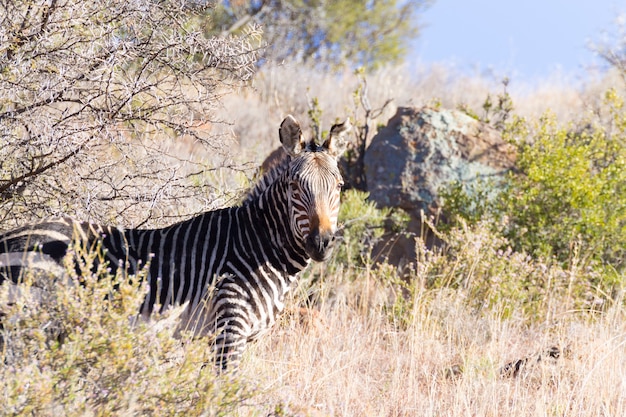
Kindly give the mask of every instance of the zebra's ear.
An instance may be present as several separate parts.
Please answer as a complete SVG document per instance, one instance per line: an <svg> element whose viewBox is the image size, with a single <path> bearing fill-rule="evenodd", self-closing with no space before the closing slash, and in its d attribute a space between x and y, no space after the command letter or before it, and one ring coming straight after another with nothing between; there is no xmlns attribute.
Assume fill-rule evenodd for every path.
<svg viewBox="0 0 626 417"><path fill-rule="evenodd" d="M332 125L328 138L321 147L328 150L329 154L338 158L338 157L342 155L345 150L347 146L348 142L345 136L351 129L352 127L349 116L343 123Z"/></svg>
<svg viewBox="0 0 626 417"><path fill-rule="evenodd" d="M302 139L302 131L300 126L293 116L289 115L283 120L280 126L279 133L280 140L286 152L292 157L297 155L304 149L305 145Z"/></svg>

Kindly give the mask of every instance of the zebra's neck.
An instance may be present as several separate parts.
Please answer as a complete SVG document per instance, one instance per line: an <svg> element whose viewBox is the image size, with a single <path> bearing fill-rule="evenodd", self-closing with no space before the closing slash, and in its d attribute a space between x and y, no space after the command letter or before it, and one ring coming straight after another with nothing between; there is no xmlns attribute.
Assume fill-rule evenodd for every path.
<svg viewBox="0 0 626 417"><path fill-rule="evenodd" d="M259 236L264 236L264 240L267 245L263 244L265 254L272 255L269 260L273 267L289 275L293 276L308 266L310 259L304 248L304 242L295 235L291 227L287 193L288 181L285 173L277 178L257 195L247 199L241 209L248 211L253 226Z"/></svg>
<svg viewBox="0 0 626 417"><path fill-rule="evenodd" d="M194 267L196 258L199 265L196 269L217 274L222 272L223 264L215 259L228 259L232 251L237 251L236 256L254 268L265 263L279 274L293 276L309 265L310 259L304 248L304 242L293 233L289 217L289 204L286 191L288 186L286 175L282 175L253 198L249 198L240 206L208 212L183 222L160 229L125 229L124 234L129 246L132 270L137 270L148 262L152 262L152 268L161 275L163 267L155 266L156 262L163 264L171 263L178 264L190 257L190 268ZM217 251L221 253L221 257L216 256Z"/></svg>
<svg viewBox="0 0 626 417"><path fill-rule="evenodd" d="M291 159L286 153L283 153L281 158L276 162L274 164L269 171L265 172L261 178L257 182L249 191L242 204L246 204L258 199L261 194L267 191L267 189L277 182L280 181L284 181L284 173L288 170Z"/></svg>

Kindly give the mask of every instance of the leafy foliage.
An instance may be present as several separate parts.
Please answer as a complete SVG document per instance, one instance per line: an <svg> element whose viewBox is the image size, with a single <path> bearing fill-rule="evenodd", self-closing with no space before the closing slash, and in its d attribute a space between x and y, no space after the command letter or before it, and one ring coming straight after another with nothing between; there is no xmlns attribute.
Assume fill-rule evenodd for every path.
<svg viewBox="0 0 626 417"><path fill-rule="evenodd" d="M512 177L510 188L504 199L504 210L510 220L507 234L519 247L539 255L553 255L562 260L567 260L572 255L572 243L580 244L582 251L598 261L622 268L626 247L626 127L622 116L623 104L613 93L609 93L609 98L616 105L614 114L615 132L610 132L598 127L589 131L573 132L557 128L549 116L543 119L534 144L525 144L520 155L519 166L524 175Z"/></svg>
<svg viewBox="0 0 626 417"><path fill-rule="evenodd" d="M87 252L82 248L74 248L83 263L77 272L73 265L67 265L67 276L59 280L45 274L29 274L21 286L20 296L10 292L8 284L0 287L0 303L3 307L3 321L0 378L0 414L7 415L109 415L113 414L168 415L182 414L199 415L229 415L252 395L252 390L232 376L217 377L215 373L208 341L204 339L177 339L173 337L176 312L158 322L148 322L136 316L145 293L141 284L142 277L111 276L102 264L95 275L89 271L99 251Z"/></svg>
<svg viewBox="0 0 626 417"><path fill-rule="evenodd" d="M482 220L489 220L493 231L507 238L502 247L510 245L515 252L528 253L537 259L554 259L571 268L591 268L581 282L574 282L572 287L582 300L596 297L598 291L605 298L610 297L621 282L626 252L626 123L623 99L611 89L605 96L605 103L611 117L610 123L604 126L590 122L583 124L583 129L574 130L558 126L553 115L545 114L534 128L523 127L520 119L514 119L515 133L520 140L519 147L518 171L510 174L499 192L489 183L478 184L469 192L457 184L446 191L446 209L450 217L475 224Z"/></svg>
<svg viewBox="0 0 626 417"><path fill-rule="evenodd" d="M339 214L339 221L342 225L341 234L341 240L338 245L336 254L334 255L333 262L354 265L365 265L371 262L371 252L375 244L385 231L385 222L391 213L391 209L378 209L373 202L367 201L368 193L355 190L348 190L342 194L342 203Z"/></svg>
<svg viewBox="0 0 626 417"><path fill-rule="evenodd" d="M264 1L252 0L250 1L222 1L211 15L214 26L223 33L236 33L252 21L263 27L265 41L267 45L265 57L269 60L276 62L287 60L301 61L310 65L335 68L346 65L356 67L361 66L371 69L400 61L405 55L409 42L417 36L416 13L428 3L423 0L411 0L407 1L387 0L371 2L355 0L321 1L289 0L276 0Z"/></svg>

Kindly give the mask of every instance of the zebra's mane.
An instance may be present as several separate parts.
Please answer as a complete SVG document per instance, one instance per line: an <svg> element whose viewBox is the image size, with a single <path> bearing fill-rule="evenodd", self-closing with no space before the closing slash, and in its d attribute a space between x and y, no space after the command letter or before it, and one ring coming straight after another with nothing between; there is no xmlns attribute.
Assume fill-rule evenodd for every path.
<svg viewBox="0 0 626 417"><path fill-rule="evenodd" d="M250 202L255 200L273 183L287 170L291 161L291 158L285 151L279 160L272 163L267 171L263 173L261 177L249 191L242 201L242 205L246 205Z"/></svg>

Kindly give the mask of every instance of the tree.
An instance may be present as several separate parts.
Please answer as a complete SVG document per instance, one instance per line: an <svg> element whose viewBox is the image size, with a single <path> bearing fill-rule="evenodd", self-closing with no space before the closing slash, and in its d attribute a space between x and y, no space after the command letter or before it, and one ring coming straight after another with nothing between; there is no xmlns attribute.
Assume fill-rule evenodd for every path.
<svg viewBox="0 0 626 417"><path fill-rule="evenodd" d="M429 0L372 0L368 1L354 0L336 0L332 1L316 0L241 0L237 1L221 1L213 15L216 27L224 33L236 33L249 22L255 22L263 27L265 40L268 46L265 55L266 59L276 62L287 60L297 60L310 64L334 68L346 65L356 67L375 68L381 65L398 62L405 56L408 44L418 33L416 18L417 13L428 4Z"/></svg>
<svg viewBox="0 0 626 417"><path fill-rule="evenodd" d="M178 216L185 213L176 202L183 198L194 198L204 206L211 193L207 179L216 161L223 167L224 159L207 160L207 149L214 155L224 155L223 142L213 131L212 111L219 104L221 96L251 77L255 70L258 57L259 32L253 27L235 37L205 37L197 23L207 10L196 2L167 0L0 0L0 225L0 229L6 229L27 218L71 213L81 218L124 222L134 215L140 224L160 215Z"/></svg>
<svg viewBox="0 0 626 417"><path fill-rule="evenodd" d="M624 18L626 17L624 15L616 17L616 28L611 32L607 33L605 39L602 41L591 45L591 49L599 55L611 67L616 69L621 77L626 83L626 22Z"/></svg>

